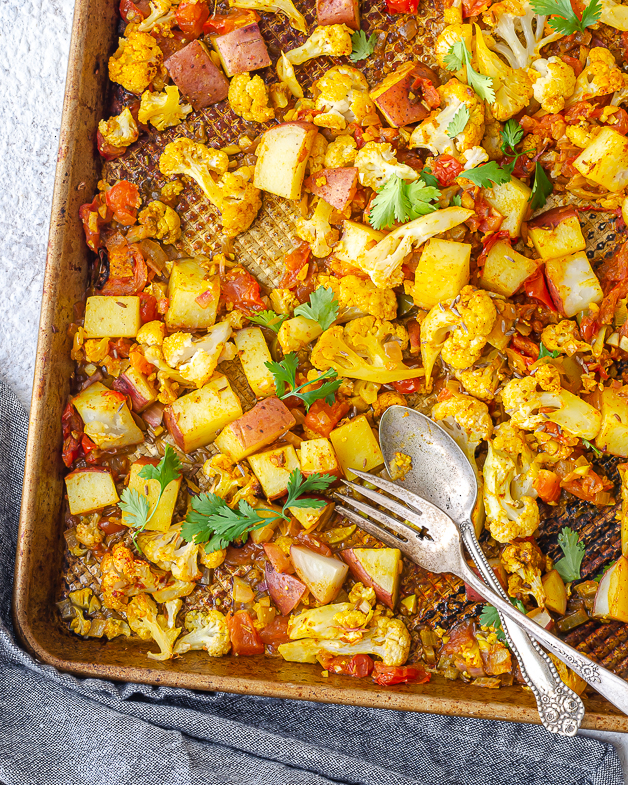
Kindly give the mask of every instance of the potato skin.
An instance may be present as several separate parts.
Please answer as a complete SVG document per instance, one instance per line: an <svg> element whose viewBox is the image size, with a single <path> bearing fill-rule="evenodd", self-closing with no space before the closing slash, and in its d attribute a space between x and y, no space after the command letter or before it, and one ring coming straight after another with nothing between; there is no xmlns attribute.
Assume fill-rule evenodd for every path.
<svg viewBox="0 0 628 785"><path fill-rule="evenodd" d="M225 427L216 440L216 445L222 452L226 452L233 460L237 461L270 444L295 425L296 421L289 409L278 398L274 397L259 402L248 412Z"/></svg>
<svg viewBox="0 0 628 785"><path fill-rule="evenodd" d="M344 24L356 31L360 29L360 24L359 5L358 0L317 0L316 4L317 20L318 25Z"/></svg>
<svg viewBox="0 0 628 785"><path fill-rule="evenodd" d="M263 38L257 24L253 23L244 27L236 29L226 34L212 38L212 43L219 56L225 72L229 77L242 73L253 71L271 65L271 61Z"/></svg>
<svg viewBox="0 0 628 785"><path fill-rule="evenodd" d="M386 76L384 80L374 87L370 92L370 96L380 112L393 127L399 127L421 121L429 115L429 111L422 102L411 98L414 83L417 78L429 79L435 86L439 85L438 78L430 68L419 62L408 62L403 64Z"/></svg>
<svg viewBox="0 0 628 785"><path fill-rule="evenodd" d="M195 110L205 108L226 98L228 93L229 83L224 75L212 60L206 48L202 42L195 40L177 52L173 54L166 60L165 65L173 81Z"/></svg>
<svg viewBox="0 0 628 785"><path fill-rule="evenodd" d="M307 179L305 185L313 194L317 195L341 212L354 198L358 182L358 169L354 167L339 167L321 170Z"/></svg>

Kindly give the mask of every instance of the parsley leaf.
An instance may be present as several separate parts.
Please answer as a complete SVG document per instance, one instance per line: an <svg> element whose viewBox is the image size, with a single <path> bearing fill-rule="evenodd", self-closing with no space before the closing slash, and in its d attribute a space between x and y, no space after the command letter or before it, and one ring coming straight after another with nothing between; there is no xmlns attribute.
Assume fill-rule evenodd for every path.
<svg viewBox="0 0 628 785"><path fill-rule="evenodd" d="M422 171L420 175L419 180L425 183L426 186L432 186L438 188L439 186L439 182L435 175L432 172L431 168L426 166Z"/></svg>
<svg viewBox="0 0 628 785"><path fill-rule="evenodd" d="M298 357L295 352L291 352L280 362L266 362L265 366L273 373L277 395L281 399L294 396L303 401L307 412L312 404L317 400L324 399L331 406L334 402L334 394L340 386L342 382L333 369L329 369L314 379L297 386L296 381L296 371L298 364ZM320 386L309 390L304 389L321 381L323 382Z"/></svg>
<svg viewBox="0 0 628 785"><path fill-rule="evenodd" d="M601 457L604 453L600 450L593 444L589 441L585 439L581 439L582 442L584 446L594 452L594 453L597 457Z"/></svg>
<svg viewBox="0 0 628 785"><path fill-rule="evenodd" d="M491 184L498 185L511 181L511 172L501 167L493 160L488 163L464 171L458 176L469 180L479 187L490 187Z"/></svg>
<svg viewBox="0 0 628 785"><path fill-rule="evenodd" d="M501 132L502 144L501 149L504 154L512 154L517 155L516 146L521 140L524 134L524 130L518 122L511 117L505 124Z"/></svg>
<svg viewBox="0 0 628 785"><path fill-rule="evenodd" d="M446 130L447 135L451 140L463 132L470 118L470 113L466 104L462 104L457 111Z"/></svg>
<svg viewBox="0 0 628 785"><path fill-rule="evenodd" d="M287 498L280 512L266 507L253 507L246 500L241 500L236 508L230 508L226 501L214 493L204 493L192 498L191 507L182 526L181 535L184 540L198 544L205 544L205 551L209 553L226 547L235 540L246 537L250 532L265 526L270 522L277 519L290 520L288 507L321 508L327 503L323 500L310 498L301 498L305 493L326 490L336 479L333 475L314 473L305 479L298 468L290 473L287 485Z"/></svg>
<svg viewBox="0 0 628 785"><path fill-rule="evenodd" d="M558 572L565 582L568 582L580 579L580 571L581 565L585 552L585 546L579 542L578 533L567 527L564 527L558 537L558 542L563 552L564 556L555 563L554 567Z"/></svg>
<svg viewBox="0 0 628 785"><path fill-rule="evenodd" d="M543 16L549 16L548 25L555 31L563 35L570 35L576 32L582 32L589 26L600 20L602 8L601 0L592 0L585 8L580 20L572 8L570 0L533 0L532 7L534 13Z"/></svg>
<svg viewBox="0 0 628 785"><path fill-rule="evenodd" d="M357 30L351 37L353 48L350 58L354 63L365 59L372 55L374 51L377 39L374 32L368 39L364 30Z"/></svg>
<svg viewBox="0 0 628 785"><path fill-rule="evenodd" d="M271 329L277 334L283 322L290 318L288 314L278 314L271 310L264 310L250 317L249 320L256 323Z"/></svg>
<svg viewBox="0 0 628 785"><path fill-rule="evenodd" d="M331 326L338 316L339 304L332 289L320 285L315 291L311 293L307 304L303 304L297 307L294 311L294 315L299 315L317 322L323 330L327 330Z"/></svg>
<svg viewBox="0 0 628 785"><path fill-rule="evenodd" d="M549 357L555 359L561 354L558 350L549 351L545 346L541 340L539 347L539 360L545 357Z"/></svg>
<svg viewBox="0 0 628 785"><path fill-rule="evenodd" d="M472 68L471 61L471 55L464 41L457 41L450 48L448 54L444 57L445 67L451 71L457 71L466 65L467 75L467 81L469 85L477 94L482 99L491 104L495 102L495 93L493 87L493 81L491 77L481 75Z"/></svg>
<svg viewBox="0 0 628 785"><path fill-rule="evenodd" d="M419 216L433 212L438 208L430 202L440 197L440 190L432 185L426 185L425 181L421 179L413 182L408 182L393 174L376 195L369 210L369 221L375 229L391 228L395 222L404 223Z"/></svg>
<svg viewBox="0 0 628 785"><path fill-rule="evenodd" d="M535 176L530 199L530 206L533 212L546 204L547 198L553 191L553 185L547 176L542 166L541 166L537 160L535 168Z"/></svg>

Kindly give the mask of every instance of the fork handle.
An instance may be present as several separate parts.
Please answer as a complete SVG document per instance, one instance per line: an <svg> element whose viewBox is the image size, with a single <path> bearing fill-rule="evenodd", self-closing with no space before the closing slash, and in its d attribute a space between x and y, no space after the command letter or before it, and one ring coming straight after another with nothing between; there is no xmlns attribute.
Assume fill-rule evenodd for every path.
<svg viewBox="0 0 628 785"><path fill-rule="evenodd" d="M592 660L537 624L515 608L510 602L504 600L490 588L463 562L461 566L462 578L482 597L511 619L573 670L599 693L628 716L628 682Z"/></svg>

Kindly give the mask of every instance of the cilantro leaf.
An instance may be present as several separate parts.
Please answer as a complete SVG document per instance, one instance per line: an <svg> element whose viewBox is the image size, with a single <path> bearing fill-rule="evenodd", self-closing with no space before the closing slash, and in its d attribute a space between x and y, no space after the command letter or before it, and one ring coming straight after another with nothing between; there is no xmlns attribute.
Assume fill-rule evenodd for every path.
<svg viewBox="0 0 628 785"><path fill-rule="evenodd" d="M451 199L451 204L455 205L456 206L461 206L462 202L461 201L461 195L459 194L454 194Z"/></svg>
<svg viewBox="0 0 628 785"><path fill-rule="evenodd" d="M469 180L479 187L490 187L491 184L498 185L503 184L510 181L512 173L501 167L494 161L490 162L464 171L458 176Z"/></svg>
<svg viewBox="0 0 628 785"><path fill-rule="evenodd" d="M328 503L320 499L304 498L300 498L306 493L326 490L336 479L333 475L315 473L304 479L301 470L298 468L291 472L287 486L287 499L284 506L285 510L290 507L320 508L324 506Z"/></svg>
<svg viewBox="0 0 628 785"><path fill-rule="evenodd" d="M580 579L580 573L581 565L585 552L585 546L579 542L578 533L567 527L564 527L558 537L558 542L563 552L564 556L555 563L554 567L558 572L565 582L568 582Z"/></svg>
<svg viewBox="0 0 628 785"><path fill-rule="evenodd" d="M480 625L487 627L492 628L496 634L498 639L507 644L498 610L493 606L489 604L485 604L479 618ZM526 613L525 607L521 601L516 599L511 599L511 603L522 613Z"/></svg>
<svg viewBox="0 0 628 785"><path fill-rule="evenodd" d="M149 503L147 497L135 490L127 487L123 491L121 495L121 499L118 503L119 508L126 514L126 520L134 528L142 528L146 525L149 513Z"/></svg>
<svg viewBox="0 0 628 785"><path fill-rule="evenodd" d="M517 154L515 147L520 142L523 137L524 131L520 124L511 117L505 124L501 132L502 144L501 149L504 154Z"/></svg>
<svg viewBox="0 0 628 785"><path fill-rule="evenodd" d="M420 216L428 214L437 210L436 206L429 203L440 198L441 193L439 189L433 186L427 186L420 180L407 183L405 187L406 192L410 201L410 221Z"/></svg>
<svg viewBox="0 0 628 785"><path fill-rule="evenodd" d="M561 353L557 350L550 351L545 346L541 340L539 347L539 360L545 357L549 357L555 360Z"/></svg>
<svg viewBox="0 0 628 785"><path fill-rule="evenodd" d="M277 396L281 399L294 396L303 401L307 412L312 404L317 400L324 399L331 406L334 401L334 394L342 383L342 379L338 378L335 370L329 369L316 378L297 386L296 381L296 371L298 364L298 355L292 351L280 362L266 362L265 366L270 370L274 377ZM304 389L322 381L320 386L308 390Z"/></svg>
<svg viewBox="0 0 628 785"><path fill-rule="evenodd" d="M471 55L464 41L457 41L450 48L444 59L446 69L452 71L457 71L466 65L467 75L467 81L469 85L477 94L481 98L491 104L495 102L495 93L493 87L493 81L491 77L481 75L472 68L471 61Z"/></svg>
<svg viewBox="0 0 628 785"><path fill-rule="evenodd" d="M596 456L597 457L601 457L604 453L600 450L593 444L589 441L585 439L581 439L582 442L584 446L592 451L593 451Z"/></svg>
<svg viewBox="0 0 628 785"><path fill-rule="evenodd" d="M372 55L374 51L377 39L375 33L371 34L367 39L366 33L362 30L357 30L351 37L353 48L350 58L354 63L365 59Z"/></svg>
<svg viewBox="0 0 628 785"><path fill-rule="evenodd" d="M438 188L439 186L439 182L435 175L432 172L431 168L426 166L422 171L420 175L419 180L425 183L426 186L432 186Z"/></svg>
<svg viewBox="0 0 628 785"><path fill-rule="evenodd" d="M307 304L303 304L297 307L294 311L294 315L299 315L317 322L323 330L327 330L331 326L338 316L339 304L332 289L320 285L315 291L311 293Z"/></svg>
<svg viewBox="0 0 628 785"><path fill-rule="evenodd" d="M164 456L156 467L151 464L147 464L139 471L139 477L143 479L154 479L158 481L160 485L160 495L164 492L167 486L174 480L178 479L181 473L182 466L177 454L170 445L165 445Z"/></svg>
<svg viewBox="0 0 628 785"><path fill-rule="evenodd" d="M421 179L413 182L407 182L393 174L376 195L371 205L369 213L369 220L372 226L377 229L390 228L397 222L403 223L434 211L438 208L429 203L440 197L440 190L432 185L427 185L425 181Z"/></svg>
<svg viewBox="0 0 628 785"><path fill-rule="evenodd" d="M276 333L278 333L282 323L286 320L290 318L288 314L278 314L271 310L265 310L249 317L249 320L256 323L271 329Z"/></svg>
<svg viewBox="0 0 628 785"><path fill-rule="evenodd" d="M537 160L535 168L535 176L530 199L530 205L532 212L542 207L546 204L547 198L553 191L553 185L547 176L542 166L541 166Z"/></svg>
<svg viewBox="0 0 628 785"><path fill-rule="evenodd" d="M451 140L463 132L470 118L470 113L466 104L462 104L457 111L446 130L447 135Z"/></svg>
<svg viewBox="0 0 628 785"><path fill-rule="evenodd" d="M533 0L532 7L534 13L543 16L549 16L548 25L555 31L563 35L570 35L576 32L582 32L589 26L600 20L602 8L601 0L592 0L585 8L580 20L572 7L570 0Z"/></svg>

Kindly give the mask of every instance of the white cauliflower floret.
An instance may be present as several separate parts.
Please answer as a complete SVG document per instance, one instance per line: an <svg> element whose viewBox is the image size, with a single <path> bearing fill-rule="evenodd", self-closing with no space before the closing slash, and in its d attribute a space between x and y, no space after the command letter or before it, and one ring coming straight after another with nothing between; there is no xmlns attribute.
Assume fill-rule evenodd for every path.
<svg viewBox="0 0 628 785"><path fill-rule="evenodd" d="M276 65L276 72L280 82L286 86L295 98L300 99L304 97L304 92L297 79L292 64L283 52Z"/></svg>
<svg viewBox="0 0 628 785"><path fill-rule="evenodd" d="M150 0L150 14L138 24L137 29L141 32L149 32L158 27L168 29L175 23L176 19L175 12L172 8L172 3L168 0Z"/></svg>
<svg viewBox="0 0 628 785"><path fill-rule="evenodd" d="M533 62L531 67L528 71L528 75L533 81L533 96L541 105L544 111L551 113L558 113L564 108L566 100L572 95L576 85L576 77L572 67L556 56L552 56L548 59L539 59Z"/></svg>
<svg viewBox="0 0 628 785"><path fill-rule="evenodd" d="M176 368L182 377L200 388L210 379L218 363L221 354L232 333L232 327L226 322L221 322L208 329L207 333L203 337L195 339L188 333L174 333L163 340L163 354L166 361L172 368Z"/></svg>
<svg viewBox="0 0 628 785"><path fill-rule="evenodd" d="M150 123L159 130L178 125L192 110L191 104L180 104L179 89L175 86L169 85L164 88L164 92L156 92L146 91L142 94L140 107L138 113L138 118L141 123L146 124Z"/></svg>
<svg viewBox="0 0 628 785"><path fill-rule="evenodd" d="M322 112L314 117L313 123L317 126L339 130L343 130L352 122L365 125L377 122L378 118L375 106L369 95L369 88L366 79L361 72L351 66L334 66L313 84L312 88L316 109Z"/></svg>
<svg viewBox="0 0 628 785"><path fill-rule="evenodd" d="M105 143L109 144L115 147L127 147L138 139L139 133L137 125L128 107L118 115L112 116L106 122L104 119L99 122L98 129Z"/></svg>
<svg viewBox="0 0 628 785"><path fill-rule="evenodd" d="M391 176L396 175L405 181L414 181L419 177L418 173L408 165L398 162L391 144L389 143L368 142L364 147L359 150L354 161L354 166L358 168L360 183L377 191L389 180Z"/></svg>
<svg viewBox="0 0 628 785"><path fill-rule="evenodd" d="M533 60L537 59L542 48L551 42L560 38L562 34L554 32L544 37L544 28L546 17L535 14L529 2L516 0L504 0L491 6L483 13L483 20L492 26L491 33L497 40L492 48L506 59L513 69L525 69L529 67Z"/></svg>
<svg viewBox="0 0 628 785"><path fill-rule="evenodd" d="M191 650L204 650L212 657L221 657L229 653L231 644L227 622L225 616L219 611L210 609L188 611L185 617L185 627L188 633L179 639L174 649L174 654L183 654Z"/></svg>
<svg viewBox="0 0 628 785"><path fill-rule="evenodd" d="M330 225L329 220L333 212L334 208L322 199L319 199L311 219L300 218L297 222L296 232L299 237L309 243L314 256L320 258L328 256L339 237L339 232Z"/></svg>
<svg viewBox="0 0 628 785"><path fill-rule="evenodd" d="M331 168L351 166L354 164L357 153L357 144L353 136L347 135L340 135L328 145L325 155L324 164L326 168Z"/></svg>
<svg viewBox="0 0 628 785"><path fill-rule="evenodd" d="M454 377L461 382L465 390L476 398L485 401L492 401L499 386L504 377L502 369L504 365L504 358L496 349L481 358L482 362L477 363L477 367L463 370L454 370Z"/></svg>
<svg viewBox="0 0 628 785"><path fill-rule="evenodd" d="M340 639L346 639L349 633L349 640L355 640L357 636L350 634L357 631L361 638L367 621L367 615L359 611L360 617L348 617L347 614L355 612L355 605L350 602L343 602L324 606L308 610L296 615L291 616L288 625L288 634L291 640L295 640L303 638L315 638L323 640ZM343 624L343 621L351 621L350 625Z"/></svg>
<svg viewBox="0 0 628 785"><path fill-rule="evenodd" d="M628 75L623 74L621 70L617 67L615 59L609 50L601 47L595 47L590 50L586 66L576 79L575 89L567 102L568 106L584 101L614 93L628 87Z"/></svg>
<svg viewBox="0 0 628 785"><path fill-rule="evenodd" d="M152 659L163 661L173 658L173 645L180 633L182 628L169 628L166 617L158 614L156 605L153 599L145 593L139 593L130 600L125 610L129 626L144 641L154 640L160 648L160 653L147 652L147 656Z"/></svg>
<svg viewBox="0 0 628 785"><path fill-rule="evenodd" d="M483 495L488 527L492 536L499 542L509 542L518 537L529 537L539 526L539 514L533 482L538 472L538 467L534 460L535 454L526 442L524 434L509 422L499 425L495 430L494 437L489 443L488 453L483 467L484 485Z"/></svg>
<svg viewBox="0 0 628 785"><path fill-rule="evenodd" d="M520 69L511 68L496 54L489 49L481 29L475 25L475 53L480 74L492 78L492 86L495 93L495 101L490 104L490 110L493 117L502 122L512 117L528 106L533 93L532 83L526 72Z"/></svg>
<svg viewBox="0 0 628 785"><path fill-rule="evenodd" d="M351 38L352 32L345 24L333 24L335 25L318 26L303 45L287 52L286 57L292 64L297 65L304 63L311 59L324 55L340 57L351 54L353 47Z"/></svg>
<svg viewBox="0 0 628 785"><path fill-rule="evenodd" d="M475 146L465 150L462 154L462 160L464 163L464 169L467 170L476 167L489 160L489 155L485 149L481 146Z"/></svg>
<svg viewBox="0 0 628 785"><path fill-rule="evenodd" d="M144 344L148 346L161 346L165 336L165 325L162 321L154 320L143 325L137 333L136 340L138 344Z"/></svg>

